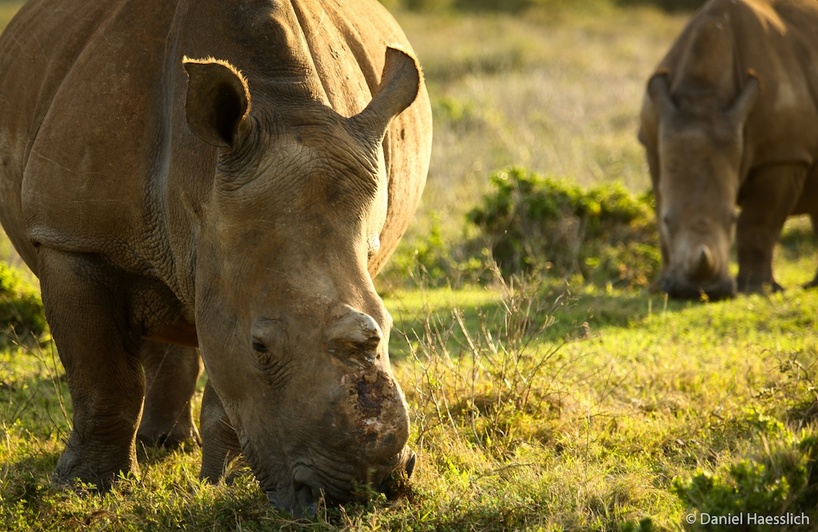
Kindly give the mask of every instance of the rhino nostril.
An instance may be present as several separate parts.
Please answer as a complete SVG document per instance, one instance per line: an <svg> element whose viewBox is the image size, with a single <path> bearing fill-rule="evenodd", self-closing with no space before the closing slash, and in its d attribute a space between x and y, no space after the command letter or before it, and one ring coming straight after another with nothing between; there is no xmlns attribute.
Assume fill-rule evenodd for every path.
<svg viewBox="0 0 818 532"><path fill-rule="evenodd" d="M408 482L414 471L416 464L417 456L415 452L407 449L408 457L406 461L391 472L384 480L377 489L386 495L389 500L394 499L401 496L401 494L405 494L409 484Z"/></svg>

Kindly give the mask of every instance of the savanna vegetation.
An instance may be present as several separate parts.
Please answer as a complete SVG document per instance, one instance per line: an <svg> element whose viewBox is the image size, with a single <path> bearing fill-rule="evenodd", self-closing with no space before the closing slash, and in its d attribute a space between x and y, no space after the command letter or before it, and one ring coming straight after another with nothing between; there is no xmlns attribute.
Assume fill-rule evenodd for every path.
<svg viewBox="0 0 818 532"><path fill-rule="evenodd" d="M390 346L393 366L412 410L412 443L420 462L411 483L395 501L374 494L367 502L320 509L315 520L298 521L270 509L251 475L239 475L231 485L207 486L197 480L200 449L140 449L141 477L124 479L107 494L56 489L48 481L71 425L71 407L62 370L43 321L35 281L1 238L0 253L12 266L0 270L0 530L253 530L282 529L337 530L636 530L720 529L704 523L707 516L750 515L810 519L747 530L811 530L818 521L818 445L817 292L797 288L815 274L816 248L804 219L789 223L775 261L779 280L788 291L717 302L673 302L649 289L659 263L646 168L635 135L643 81L687 19L692 1L654 5L636 0L575 2L520 0L509 10L462 8L467 2L388 1L412 40L424 66L435 113L435 145L427 192L415 224L377 284L395 321Z"/></svg>

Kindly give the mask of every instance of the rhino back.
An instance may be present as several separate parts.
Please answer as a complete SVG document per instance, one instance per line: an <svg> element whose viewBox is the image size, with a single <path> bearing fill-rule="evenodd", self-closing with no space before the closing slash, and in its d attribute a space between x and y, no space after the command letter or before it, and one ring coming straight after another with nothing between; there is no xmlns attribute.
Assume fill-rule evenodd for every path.
<svg viewBox="0 0 818 532"><path fill-rule="evenodd" d="M28 161L33 142L55 95L65 76L85 47L89 38L109 14L111 2L102 1L89 5L79 1L63 1L56 10L47 0L31 0L17 14L0 37L0 62L3 66L3 75L0 80L0 193L4 200L0 206L0 219L8 235L29 266L36 271L34 252L26 236L21 204L21 191L24 169ZM72 20L72 31L65 31L66 20Z"/></svg>
<svg viewBox="0 0 818 532"><path fill-rule="evenodd" d="M198 216L212 186L217 152L189 133L183 116L186 79L181 64L183 56L226 58L246 74L257 105L297 105L286 90L277 94L277 87L294 84L348 116L361 111L376 90L387 44L410 48L401 30L376 0L274 2L258 0L158 1L110 0L89 4L80 0L31 0L0 39L0 61L8 75L0 83L0 148L3 158L0 191L13 200L1 209L2 223L29 264L34 266L34 241L71 251L103 254L124 270L160 279L183 301L191 301ZM383 146L390 182L389 214L382 236L382 250L371 259L370 270L376 272L393 250L419 200L428 164L431 129L427 95L422 90L417 102L392 123ZM78 20L69 24L65 12L77 13Z"/></svg>

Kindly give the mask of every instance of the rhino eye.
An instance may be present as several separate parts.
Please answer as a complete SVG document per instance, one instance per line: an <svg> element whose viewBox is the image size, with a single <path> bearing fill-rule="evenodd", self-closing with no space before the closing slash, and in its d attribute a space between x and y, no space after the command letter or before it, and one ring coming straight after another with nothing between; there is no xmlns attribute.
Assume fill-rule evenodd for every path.
<svg viewBox="0 0 818 532"><path fill-rule="evenodd" d="M254 338L252 342L252 346L253 350L260 354L262 354L267 352L267 347L265 343L259 339L255 338Z"/></svg>
<svg viewBox="0 0 818 532"><path fill-rule="evenodd" d="M277 319L261 318L254 322L253 327L249 335L251 342L252 349L261 359L265 359L272 355L283 352L287 343L287 336L286 329L283 322Z"/></svg>

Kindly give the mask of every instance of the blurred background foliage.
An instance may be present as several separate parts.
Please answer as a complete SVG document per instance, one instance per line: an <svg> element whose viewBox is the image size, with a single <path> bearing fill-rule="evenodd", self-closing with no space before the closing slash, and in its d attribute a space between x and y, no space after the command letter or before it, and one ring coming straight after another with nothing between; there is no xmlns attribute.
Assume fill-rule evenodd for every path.
<svg viewBox="0 0 818 532"><path fill-rule="evenodd" d="M382 4L391 9L397 8L420 12L429 11L440 11L453 9L460 11L491 11L514 12L524 11L533 8L558 9L573 8L590 9L609 6L621 7L654 6L666 11L690 11L703 5L706 0L549 0L381 0Z"/></svg>

